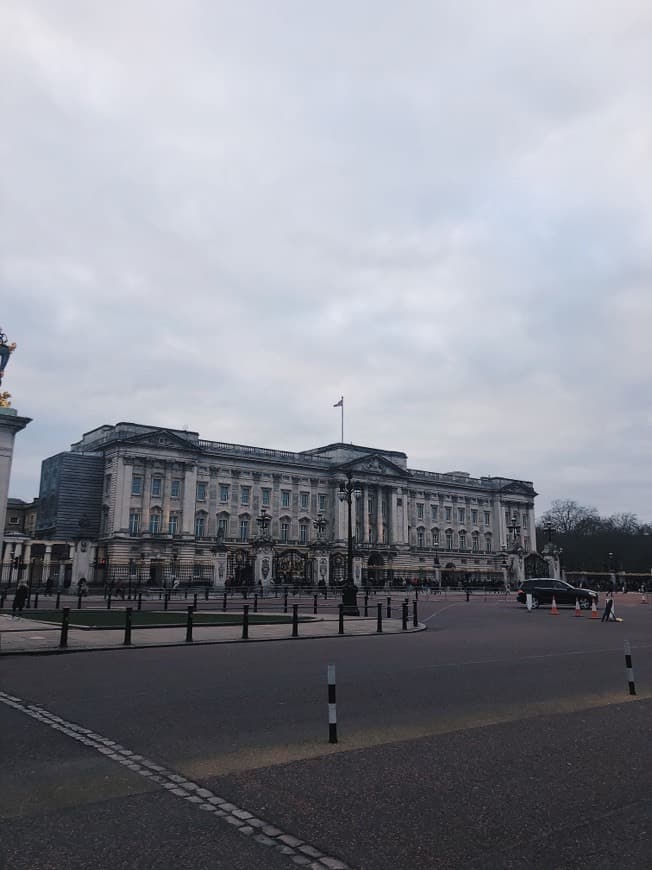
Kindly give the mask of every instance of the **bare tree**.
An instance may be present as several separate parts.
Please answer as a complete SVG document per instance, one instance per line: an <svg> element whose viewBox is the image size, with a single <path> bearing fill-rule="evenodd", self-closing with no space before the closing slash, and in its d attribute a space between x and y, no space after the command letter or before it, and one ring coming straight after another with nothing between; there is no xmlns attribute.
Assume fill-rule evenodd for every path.
<svg viewBox="0 0 652 870"><path fill-rule="evenodd" d="M602 525L602 521L596 509L592 507L583 506L573 500L565 499L561 499L552 501L551 508L542 515L540 522L542 528L546 522L551 522L557 532L561 534L590 534L598 530Z"/></svg>
<svg viewBox="0 0 652 870"><path fill-rule="evenodd" d="M636 514L625 512L613 514L602 522L608 531L614 531L623 534L630 534L632 535L641 533L642 528L639 522Z"/></svg>

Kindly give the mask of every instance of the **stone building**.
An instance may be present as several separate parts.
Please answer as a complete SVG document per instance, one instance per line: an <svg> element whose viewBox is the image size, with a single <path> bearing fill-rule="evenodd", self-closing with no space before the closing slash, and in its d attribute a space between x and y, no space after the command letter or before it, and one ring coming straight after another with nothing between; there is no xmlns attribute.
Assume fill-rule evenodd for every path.
<svg viewBox="0 0 652 870"><path fill-rule="evenodd" d="M65 453L44 461L36 533L43 539L72 539L90 546L96 579L164 584L194 580L209 583L338 583L344 578L347 566L348 502L340 498L340 486L348 477L359 491L351 500L355 582L380 584L397 579L418 582L496 579L515 567L507 549L522 559L535 547L534 489L531 482L499 477L473 478L466 472L439 473L408 468L406 453L341 443L295 452L204 440L197 433L121 422L89 431Z"/></svg>

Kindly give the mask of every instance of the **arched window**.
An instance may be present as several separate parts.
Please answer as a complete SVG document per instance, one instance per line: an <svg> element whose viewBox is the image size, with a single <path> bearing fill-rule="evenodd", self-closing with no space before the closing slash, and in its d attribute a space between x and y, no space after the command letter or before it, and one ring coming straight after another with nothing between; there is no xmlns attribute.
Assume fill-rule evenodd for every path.
<svg viewBox="0 0 652 870"><path fill-rule="evenodd" d="M459 549L462 551L466 550L466 531L460 530L458 535L459 541Z"/></svg>
<svg viewBox="0 0 652 870"><path fill-rule="evenodd" d="M206 536L206 532L207 516L204 511L196 513L195 518L195 538L202 538Z"/></svg>
<svg viewBox="0 0 652 870"><path fill-rule="evenodd" d="M161 531L161 527L162 515L160 509L156 508L151 511L149 521L149 534L159 534Z"/></svg>
<svg viewBox="0 0 652 870"><path fill-rule="evenodd" d="M473 532L472 537L472 551L475 552L479 552L480 547L479 544L479 533L477 532Z"/></svg>
<svg viewBox="0 0 652 870"><path fill-rule="evenodd" d="M431 538L433 546L439 546L440 542L440 533L438 528L431 528Z"/></svg>
<svg viewBox="0 0 652 870"><path fill-rule="evenodd" d="M492 552L492 537L491 533L486 533L485 536L485 550L488 554Z"/></svg>
<svg viewBox="0 0 652 870"><path fill-rule="evenodd" d="M447 550L453 550L453 533L452 529L447 529L445 533L445 546Z"/></svg>
<svg viewBox="0 0 652 870"><path fill-rule="evenodd" d="M239 537L240 541L248 541L249 531L250 517L248 513L242 513L239 518Z"/></svg>
<svg viewBox="0 0 652 870"><path fill-rule="evenodd" d="M289 539L290 529L290 518L286 516L280 517L280 541L283 543L287 543Z"/></svg>
<svg viewBox="0 0 652 870"><path fill-rule="evenodd" d="M301 520L299 527L299 542L302 544L307 544L309 539L309 526L307 522Z"/></svg>
<svg viewBox="0 0 652 870"><path fill-rule="evenodd" d="M215 519L217 519L216 532L218 541L225 541L228 536L229 516L228 512L220 512Z"/></svg>
<svg viewBox="0 0 652 870"><path fill-rule="evenodd" d="M422 549L425 545L425 529L422 527L417 527L417 547Z"/></svg>

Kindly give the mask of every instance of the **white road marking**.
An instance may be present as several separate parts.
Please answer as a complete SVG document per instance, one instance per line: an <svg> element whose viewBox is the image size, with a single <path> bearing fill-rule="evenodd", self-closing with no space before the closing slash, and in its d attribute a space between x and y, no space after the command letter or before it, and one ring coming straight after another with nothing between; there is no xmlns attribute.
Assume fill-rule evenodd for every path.
<svg viewBox="0 0 652 870"><path fill-rule="evenodd" d="M66 720L37 705L30 704L14 696L0 691L0 702L95 750L107 758L126 767L134 772L159 785L170 793L198 806L200 810L211 814L237 829L239 833L265 846L271 847L285 856L296 865L304 866L314 870L353 870L348 865L333 856L326 855L314 846L279 829L246 810L231 803L195 782L125 748L118 743L81 726Z"/></svg>
<svg viewBox="0 0 652 870"><path fill-rule="evenodd" d="M460 602L455 602L451 604L432 614L427 618L420 620L425 623L444 612L452 607L458 606Z"/></svg>

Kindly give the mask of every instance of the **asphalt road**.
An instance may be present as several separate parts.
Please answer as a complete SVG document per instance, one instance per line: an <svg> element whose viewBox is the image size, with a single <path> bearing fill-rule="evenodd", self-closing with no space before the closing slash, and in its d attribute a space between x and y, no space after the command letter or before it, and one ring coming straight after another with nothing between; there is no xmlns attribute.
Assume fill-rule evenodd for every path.
<svg viewBox="0 0 652 870"><path fill-rule="evenodd" d="M0 660L0 691L90 730L204 788L327 856L322 860L293 848L290 855L245 833L115 759L1 702L2 784L0 791L0 866L13 870L52 868L276 868L309 864L335 867L334 859L356 868L645 868L652 865L649 831L652 793L649 744L652 707L652 606L639 605L640 596L620 596L616 606L623 623L605 624L565 611L554 617L545 609L530 614L504 596L420 601L420 617L430 628L421 634L110 652ZM337 666L339 744L328 745L326 670L329 662ZM628 697L623 644L631 642L638 695Z"/></svg>

